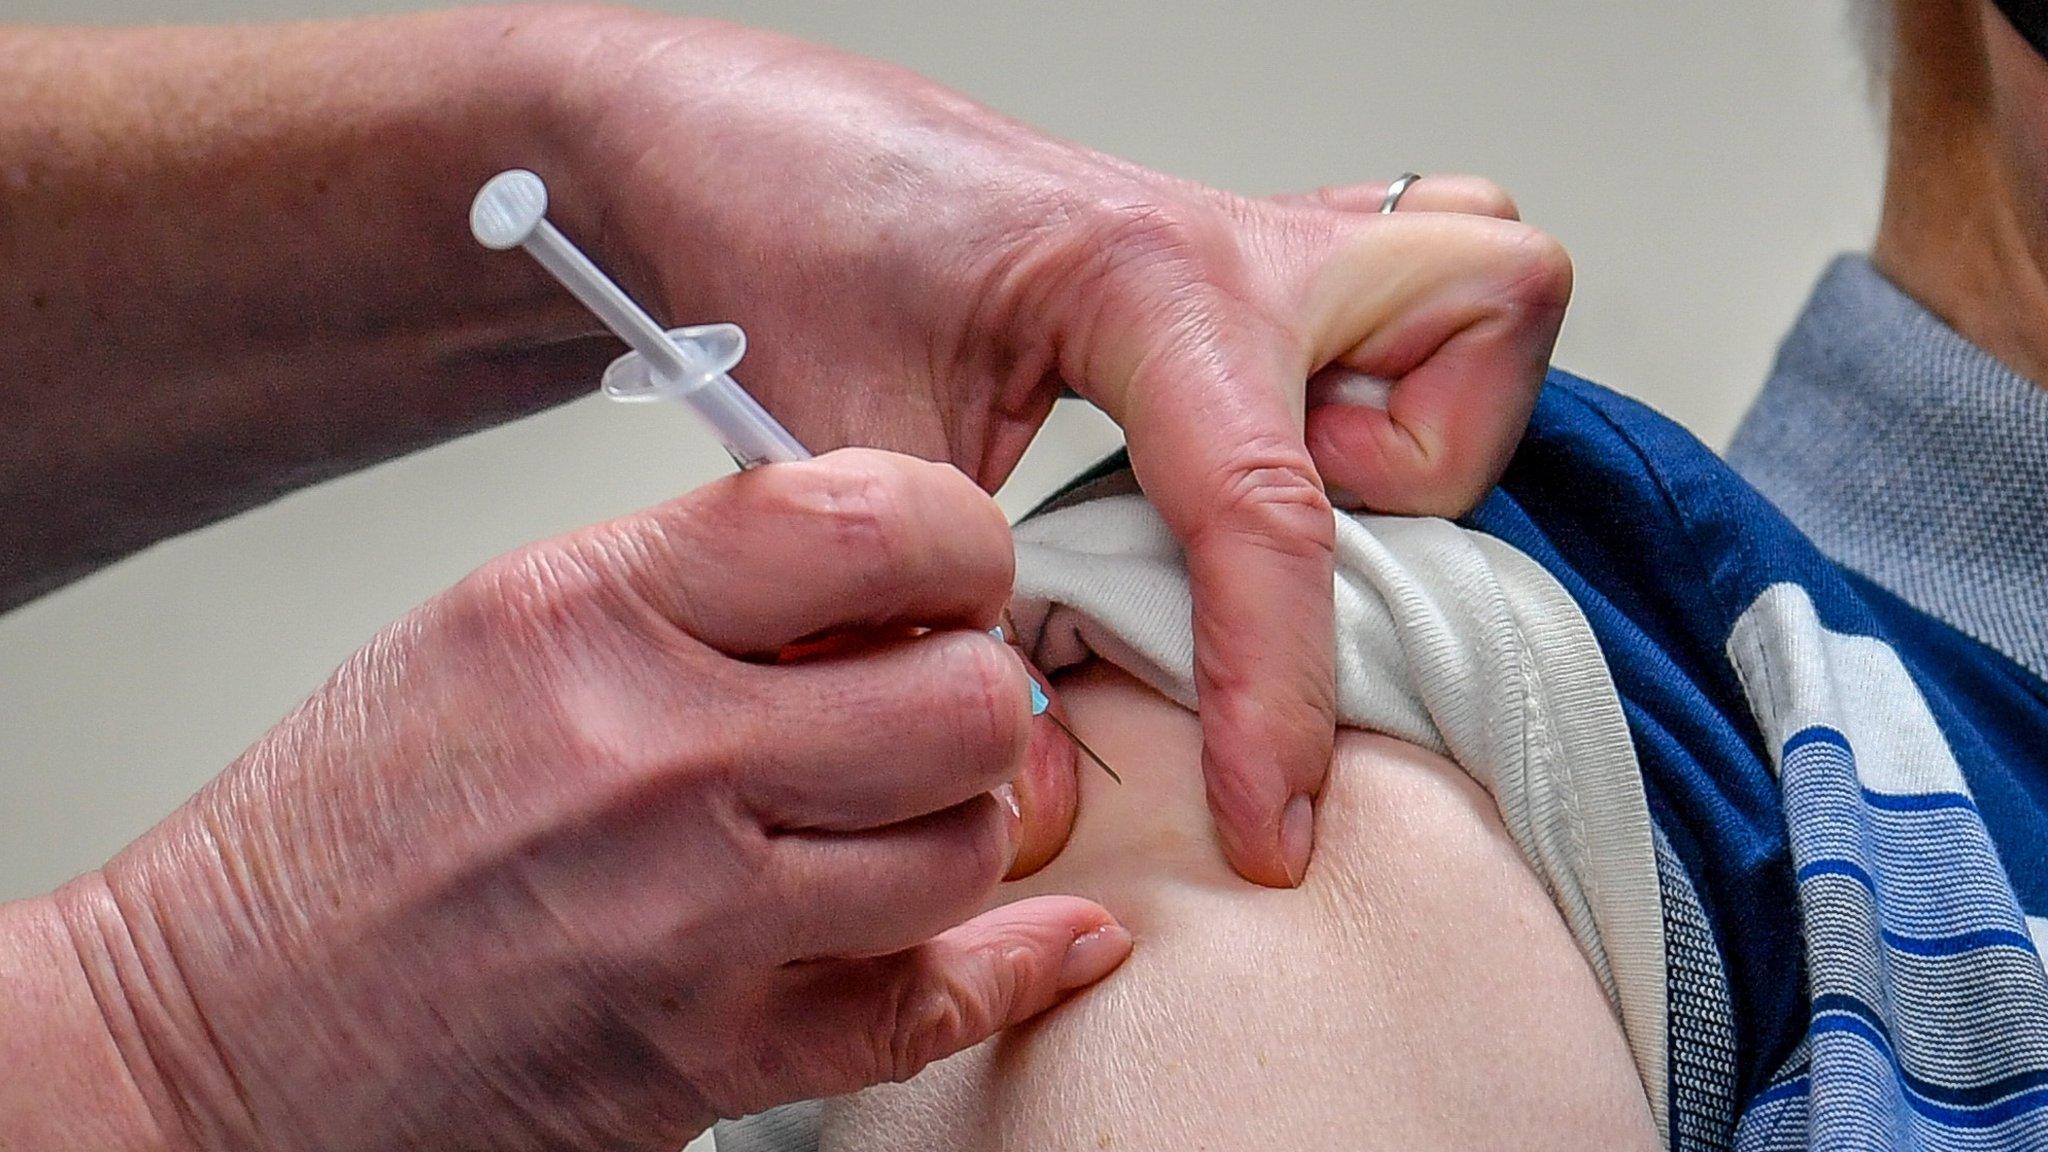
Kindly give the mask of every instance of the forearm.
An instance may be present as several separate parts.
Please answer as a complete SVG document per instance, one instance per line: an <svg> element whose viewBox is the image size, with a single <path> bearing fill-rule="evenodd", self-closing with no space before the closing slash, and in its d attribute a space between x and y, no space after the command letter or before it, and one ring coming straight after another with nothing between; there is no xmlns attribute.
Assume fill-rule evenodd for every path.
<svg viewBox="0 0 2048 1152"><path fill-rule="evenodd" d="M183 1146L155 1123L142 1086L114 1037L115 1024L101 1008L80 951L52 901L38 898L0 905L0 1069L0 1147L14 1152L85 1148L122 1152L163 1149Z"/></svg>
<svg viewBox="0 0 2048 1152"><path fill-rule="evenodd" d="M390 19L252 28L120 30L0 29L0 254L0 609L150 543L327 476L553 403L587 388L604 350L570 301L518 260L491 259L465 233L467 195L499 166L544 166L566 129L559 121L575 53L576 13L553 9L484 9Z"/></svg>

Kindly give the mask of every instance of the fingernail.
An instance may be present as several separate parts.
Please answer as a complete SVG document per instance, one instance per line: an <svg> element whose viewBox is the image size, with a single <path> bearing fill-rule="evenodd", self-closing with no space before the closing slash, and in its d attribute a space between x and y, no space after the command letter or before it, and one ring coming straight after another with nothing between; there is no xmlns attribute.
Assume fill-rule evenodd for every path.
<svg viewBox="0 0 2048 1152"><path fill-rule="evenodd" d="M1118 924L1109 923L1086 932L1073 941L1064 957L1058 977L1058 986L1061 991L1068 991L1096 982L1113 970L1129 955L1133 944L1130 934Z"/></svg>
<svg viewBox="0 0 2048 1152"><path fill-rule="evenodd" d="M1280 847L1283 861L1292 884L1298 886L1305 875L1313 843L1314 812L1311 798L1306 794L1296 794L1288 803L1283 813L1280 831Z"/></svg>
<svg viewBox="0 0 2048 1152"><path fill-rule="evenodd" d="M1019 853L1022 842L1022 827L1021 806L1013 783L1005 782L992 790L992 794L1003 807L1005 815L1006 847L1003 874L1007 876Z"/></svg>

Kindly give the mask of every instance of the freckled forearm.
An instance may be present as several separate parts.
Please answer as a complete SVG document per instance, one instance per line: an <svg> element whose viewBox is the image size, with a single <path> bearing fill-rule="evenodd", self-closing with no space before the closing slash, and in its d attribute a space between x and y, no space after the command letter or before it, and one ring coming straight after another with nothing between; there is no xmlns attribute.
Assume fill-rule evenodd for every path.
<svg viewBox="0 0 2048 1152"><path fill-rule="evenodd" d="M517 260L490 261L465 233L467 195L499 166L547 163L574 68L579 12L546 8L494 9L338 23L219 29L0 29L0 318L0 610L142 546L324 477L562 400L584 387L602 352L569 301Z"/></svg>

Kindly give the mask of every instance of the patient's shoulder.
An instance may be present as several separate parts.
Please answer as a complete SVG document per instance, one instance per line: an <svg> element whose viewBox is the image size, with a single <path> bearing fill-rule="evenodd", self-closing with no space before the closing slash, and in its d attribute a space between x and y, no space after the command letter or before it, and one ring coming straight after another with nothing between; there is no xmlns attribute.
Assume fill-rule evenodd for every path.
<svg viewBox="0 0 2048 1152"><path fill-rule="evenodd" d="M910 1084L871 1091L830 1110L827 1149L1201 1148L1644 1147L1654 1142L1647 1106L1622 1036L1599 986L1482 792L1449 761L1385 737L1343 732L1318 812L1318 852L1303 888L1288 893L1252 887L1230 873L1215 844L1203 800L1196 718L1119 674L1094 670L1063 687L1075 728L1127 777L1124 787L1089 778L1072 844L1047 870L1004 895L1073 891L1102 900L1132 928L1139 945L1120 972L1048 1017L935 1067Z"/></svg>

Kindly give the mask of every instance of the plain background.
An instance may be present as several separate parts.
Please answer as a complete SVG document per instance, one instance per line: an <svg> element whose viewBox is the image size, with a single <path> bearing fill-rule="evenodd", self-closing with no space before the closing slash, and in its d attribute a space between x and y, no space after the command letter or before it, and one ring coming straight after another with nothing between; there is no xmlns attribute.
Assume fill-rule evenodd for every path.
<svg viewBox="0 0 2048 1152"><path fill-rule="evenodd" d="M1051 131L1177 174L1252 194L1392 176L1404 169L1484 172L1513 189L1527 217L1558 235L1575 254L1579 285L1558 362L1651 401L1718 445L1765 374L1775 342L1831 253L1865 246L1875 224L1880 138L1850 18L1841 3L1542 0L1270 0L1233 4L1187 0L1097 0L1000 4L953 0L707 0L692 7L901 61ZM724 459L676 413L587 401L308 492L158 548L0 619L0 899L41 891L103 860L224 766L381 626L486 558L526 541L657 501L724 469ZM4 21L180 22L336 16L402 7L344 0L0 0ZM1005 497L1013 511L1115 442L1098 416L1063 411Z"/></svg>

